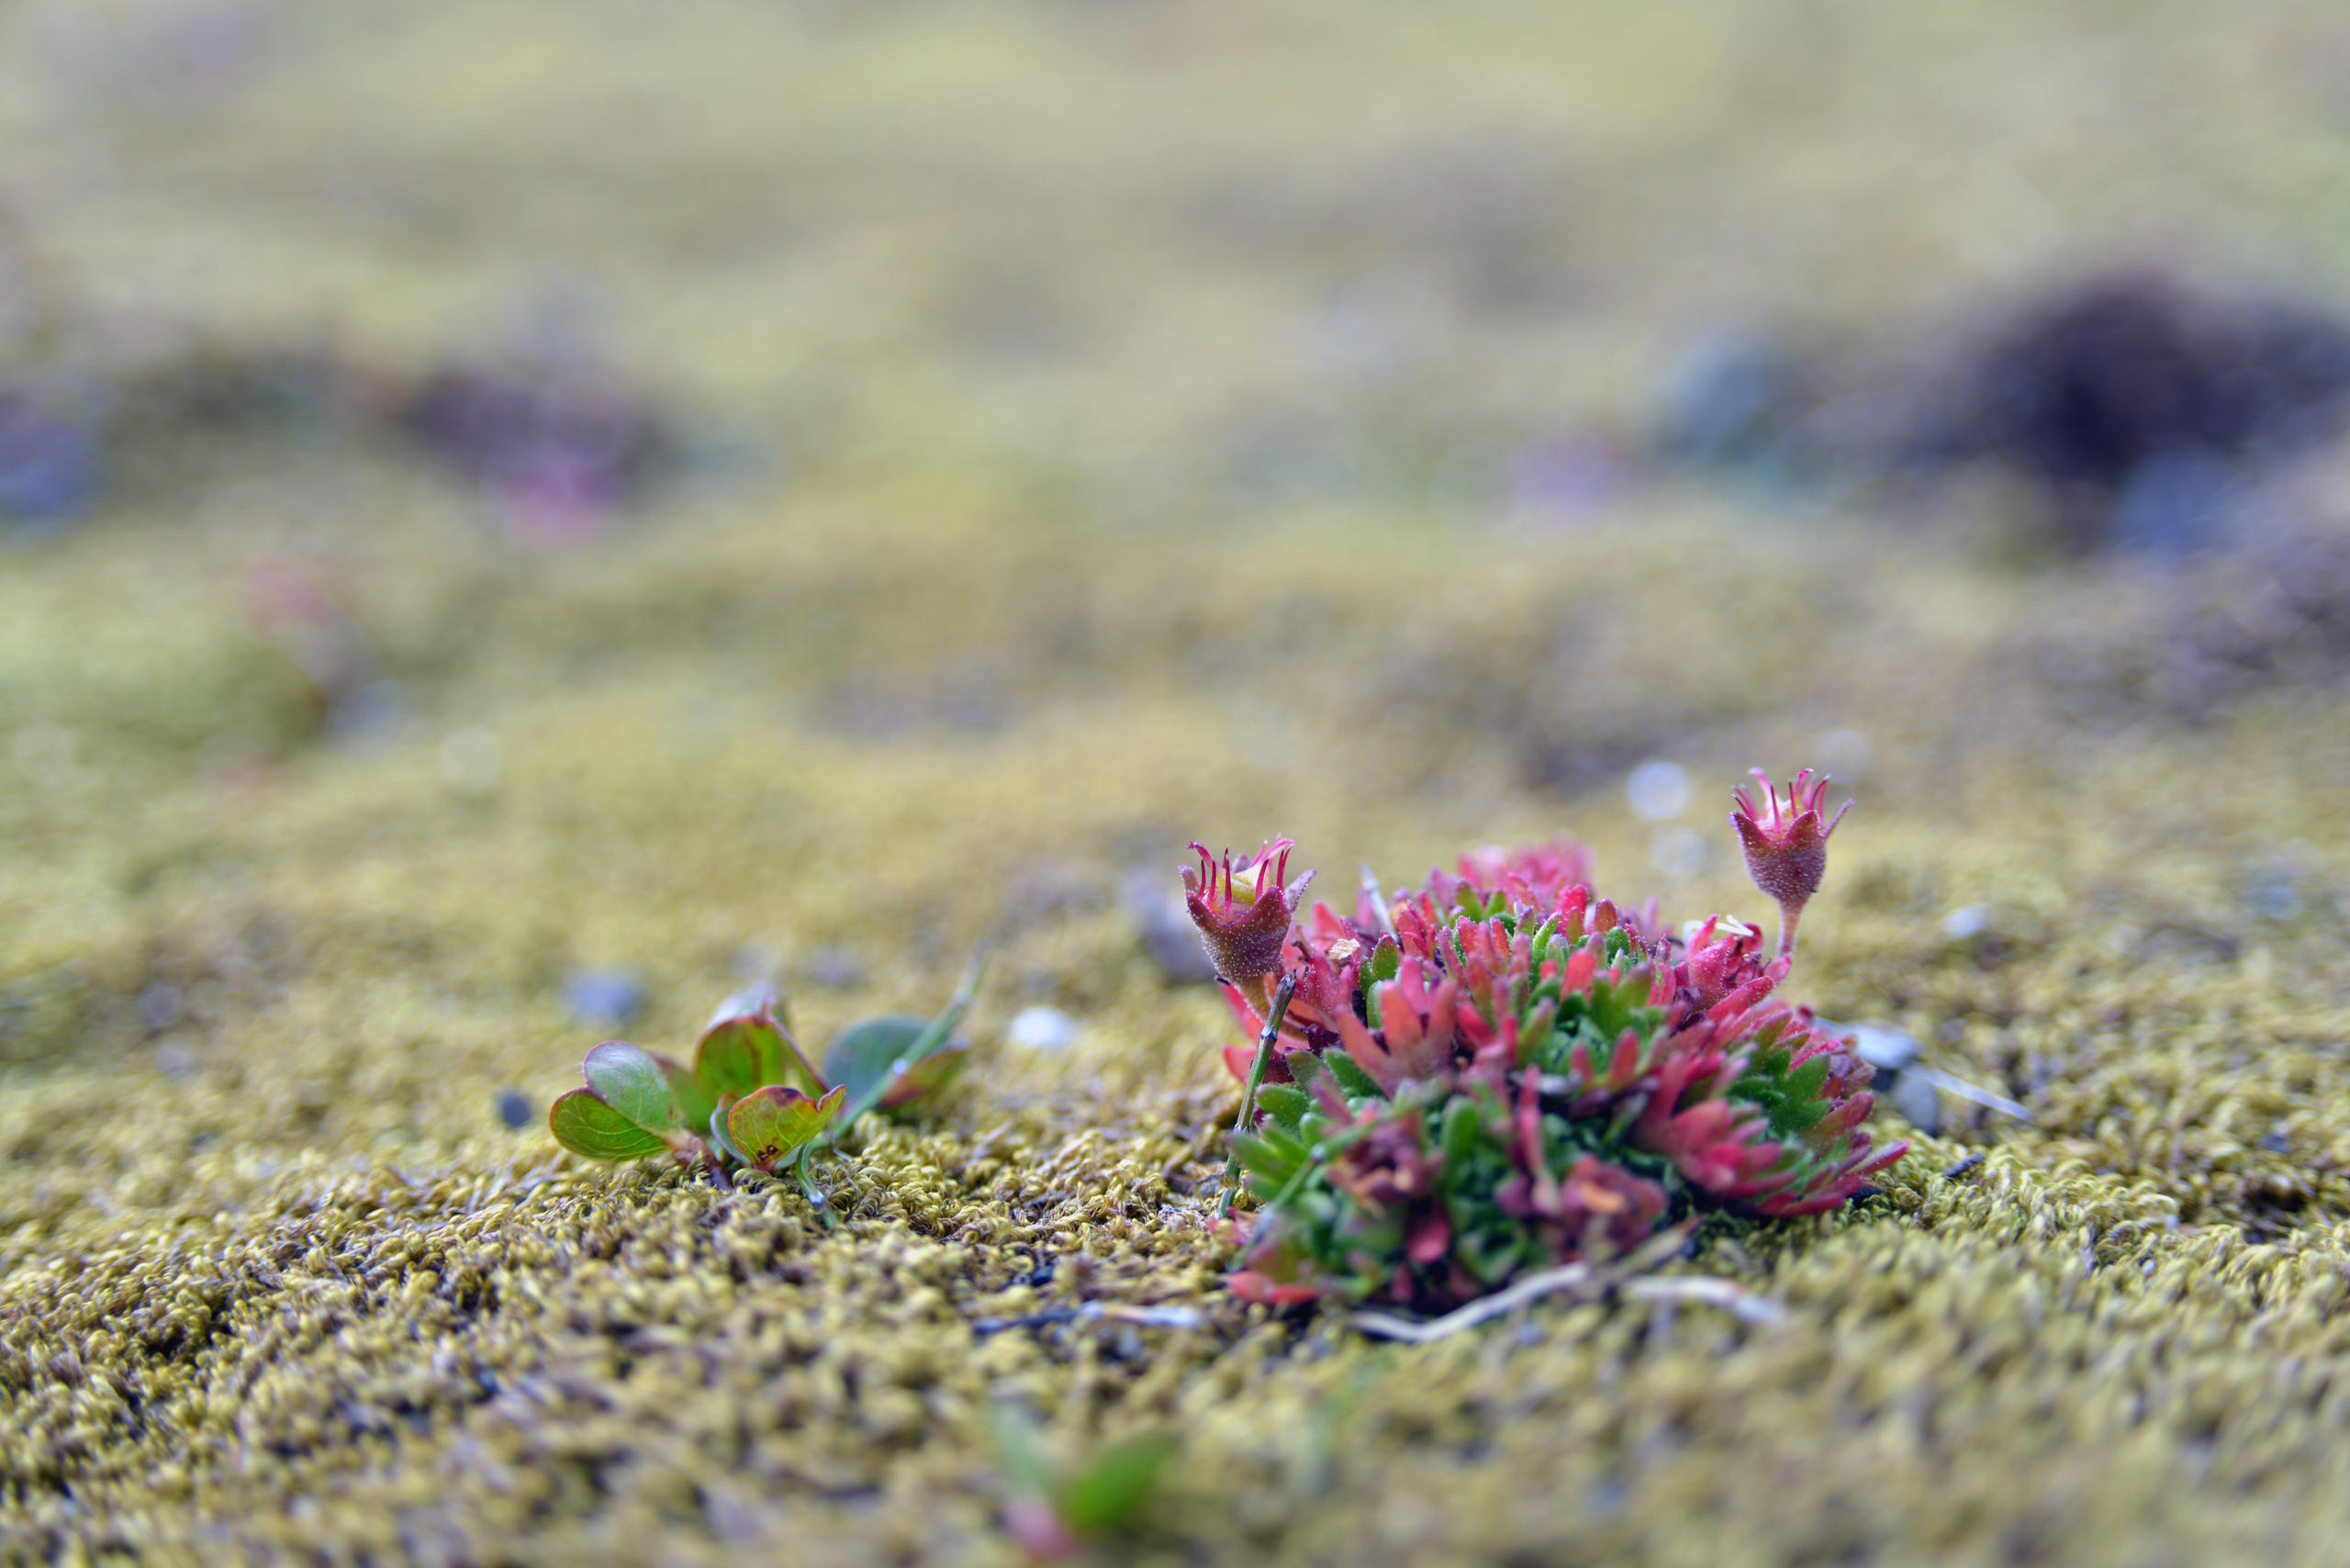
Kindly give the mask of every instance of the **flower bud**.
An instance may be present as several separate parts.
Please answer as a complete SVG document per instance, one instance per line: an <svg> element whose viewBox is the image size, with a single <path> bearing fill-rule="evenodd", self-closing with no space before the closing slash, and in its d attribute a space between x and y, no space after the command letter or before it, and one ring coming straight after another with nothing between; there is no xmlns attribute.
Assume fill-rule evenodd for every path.
<svg viewBox="0 0 2350 1568"><path fill-rule="evenodd" d="M1784 801L1763 769L1751 770L1762 790L1760 808L1742 785L1734 791L1736 809L1728 819L1741 839L1751 877L1759 890L1778 903L1782 918L1778 955L1792 958L1801 912L1819 886L1825 871L1827 841L1853 802L1847 801L1832 819L1823 819L1821 805L1829 780L1807 768L1794 776Z"/></svg>
<svg viewBox="0 0 2350 1568"><path fill-rule="evenodd" d="M1188 912L1201 932L1205 950L1220 979L1236 987L1277 972L1300 895L1313 876L1311 870L1285 888L1281 881L1293 841L1283 837L1269 844L1236 868L1228 850L1219 862L1199 843L1189 846L1200 856L1200 868L1181 870Z"/></svg>

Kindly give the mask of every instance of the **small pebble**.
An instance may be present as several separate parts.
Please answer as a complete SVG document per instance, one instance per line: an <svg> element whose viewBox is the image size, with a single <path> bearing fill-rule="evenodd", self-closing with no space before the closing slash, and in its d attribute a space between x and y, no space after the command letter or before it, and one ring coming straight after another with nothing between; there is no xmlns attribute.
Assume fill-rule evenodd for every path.
<svg viewBox="0 0 2350 1568"><path fill-rule="evenodd" d="M1122 884L1122 902L1134 920L1144 945L1169 985L1210 984L1217 978L1174 879L1157 873L1136 872Z"/></svg>
<svg viewBox="0 0 2350 1568"><path fill-rule="evenodd" d="M2210 453L2191 448L2158 452L2132 470L2114 502L2107 532L2109 544L2158 555L2183 555L2210 543L2222 533L2228 513L2241 499L2242 483L2235 465Z"/></svg>
<svg viewBox="0 0 2350 1568"><path fill-rule="evenodd" d="M1886 1092L1893 1108L1923 1135L1935 1136L1942 1131L1942 1118L1941 1098L1935 1085L1923 1077L1904 1073L1895 1073Z"/></svg>
<svg viewBox="0 0 2350 1568"><path fill-rule="evenodd" d="M1967 942L1986 933L1991 926L1991 911L1987 905L1976 903L1964 906L1950 913L1942 922L1941 932L1945 939L1952 942Z"/></svg>
<svg viewBox="0 0 2350 1568"><path fill-rule="evenodd" d="M534 1107L531 1100L520 1091L509 1089L500 1092L496 1098L496 1107L500 1120L508 1129L520 1130L530 1125L534 1119Z"/></svg>
<svg viewBox="0 0 2350 1568"><path fill-rule="evenodd" d="M1013 1018L1008 1031L1008 1038L1014 1044L1040 1051L1061 1051L1072 1046L1080 1034L1080 1025L1076 1020L1059 1010L1046 1006L1033 1006L1023 1011Z"/></svg>
<svg viewBox="0 0 2350 1568"><path fill-rule="evenodd" d="M843 946L830 945L816 949L810 955L805 970L806 979L812 984L822 989L845 990L856 987L864 978L864 967L854 952Z"/></svg>
<svg viewBox="0 0 2350 1568"><path fill-rule="evenodd" d="M397 733L403 714L398 688L386 678L364 684L333 702L327 720L328 731L335 739L348 743L375 744L388 742Z"/></svg>
<svg viewBox="0 0 2350 1568"><path fill-rule="evenodd" d="M69 523L93 505L104 483L100 432L94 421L62 417L16 388L0 385L0 517L26 534L50 532Z"/></svg>
<svg viewBox="0 0 2350 1568"><path fill-rule="evenodd" d="M158 981L146 986L139 994L138 1002L142 1019L150 1029L159 1031L167 1027L180 1018L183 1011L183 999L178 988L167 982Z"/></svg>
<svg viewBox="0 0 2350 1568"><path fill-rule="evenodd" d="M1625 785L1628 802L1634 814L1648 822L1669 822L1682 815L1688 804L1692 791L1688 772L1678 764L1664 759L1650 759L1632 768Z"/></svg>
<svg viewBox="0 0 2350 1568"><path fill-rule="evenodd" d="M1706 332L1689 343L1675 360L1658 395L1658 423L1662 447L1670 456L1700 468L1756 464L1778 443L1798 405L1796 365L1785 345L1766 330L1726 327Z"/></svg>
<svg viewBox="0 0 2350 1568"><path fill-rule="evenodd" d="M2301 912L2303 900L2294 874L2290 869L2272 869L2268 874L2254 881L2246 890L2245 902L2255 913L2265 918L2279 921L2290 920Z"/></svg>
<svg viewBox="0 0 2350 1568"><path fill-rule="evenodd" d="M1573 523L1597 513L1641 477L1638 464L1604 437L1585 434L1543 440L1520 448L1508 461L1505 483L1506 503L1516 518L1532 522Z"/></svg>
<svg viewBox="0 0 2350 1568"><path fill-rule="evenodd" d="M1835 1035L1848 1035L1853 1038L1857 1053L1883 1074L1899 1071L1916 1061L1921 1048L1918 1041L1903 1031L1881 1025L1845 1025L1830 1024L1822 1019L1819 1026Z"/></svg>
<svg viewBox="0 0 2350 1568"><path fill-rule="evenodd" d="M1879 1103L1892 1108L1921 1133L1938 1135L1942 1126L1941 1099L1935 1085L1927 1077L1904 1071L1919 1060L1921 1046L1906 1032L1882 1025L1830 1024L1823 1020L1820 1025L1833 1035L1851 1036L1857 1054L1877 1070L1871 1087Z"/></svg>
<svg viewBox="0 0 2350 1568"><path fill-rule="evenodd" d="M1676 880L1686 880L1702 874L1713 859L1713 851L1707 838L1687 824L1675 824L1662 828L1652 837L1650 851L1651 862L1661 872Z"/></svg>
<svg viewBox="0 0 2350 1568"><path fill-rule="evenodd" d="M632 970L575 970L564 982L563 996L565 1006L578 1023L599 1026L624 1025L639 1014L646 1002L646 991L642 981Z"/></svg>

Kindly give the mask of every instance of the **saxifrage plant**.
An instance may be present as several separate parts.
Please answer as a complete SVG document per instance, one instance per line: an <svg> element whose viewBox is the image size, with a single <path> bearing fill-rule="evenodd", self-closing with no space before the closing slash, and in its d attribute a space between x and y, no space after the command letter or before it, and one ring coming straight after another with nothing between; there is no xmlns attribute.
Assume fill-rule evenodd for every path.
<svg viewBox="0 0 2350 1568"><path fill-rule="evenodd" d="M1197 846L1199 868L1183 871L1188 905L1237 1017L1260 1044L1226 1048L1226 1061L1252 1090L1234 1147L1258 1205L1231 1287L1244 1298L1281 1305L1330 1296L1434 1309L1461 1305L1534 1268L1622 1257L1670 1221L1706 1208L1779 1218L1833 1209L1908 1149L1873 1145L1866 1128L1873 1069L1803 1009L1773 998L1791 967L1795 922L1821 879L1830 831L1818 808L1824 782L1804 773L1784 806L1765 780L1766 810L1739 795L1738 826L1757 883L1782 904L1781 953L1765 962L1759 930L1718 915L1678 936L1592 892L1585 851L1563 844L1474 854L1389 901L1367 885L1350 914L1298 906L1309 876L1284 882L1292 841L1277 840L1240 865Z"/></svg>

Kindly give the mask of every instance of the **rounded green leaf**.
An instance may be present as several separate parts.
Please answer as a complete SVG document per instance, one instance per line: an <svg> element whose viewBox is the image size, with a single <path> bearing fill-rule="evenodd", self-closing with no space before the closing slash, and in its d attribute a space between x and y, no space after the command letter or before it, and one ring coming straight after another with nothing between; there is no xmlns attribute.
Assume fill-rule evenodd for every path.
<svg viewBox="0 0 2350 1568"><path fill-rule="evenodd" d="M845 1088L836 1087L820 1100L813 1100L790 1086L768 1085L736 1102L726 1115L726 1130L729 1140L747 1163L764 1171L772 1171L823 1130L845 1102Z"/></svg>
<svg viewBox="0 0 2350 1568"><path fill-rule="evenodd" d="M678 1108L659 1064L647 1053L625 1041L608 1041L594 1047L582 1062L588 1087L613 1111L641 1127L655 1133L666 1132L679 1126Z"/></svg>
<svg viewBox="0 0 2350 1568"><path fill-rule="evenodd" d="M744 1095L768 1085L791 1083L810 1092L821 1092L825 1086L819 1075L809 1066L778 1020L765 1011L720 1020L705 1032L697 1047L693 1071L713 1098L726 1094Z"/></svg>
<svg viewBox="0 0 2350 1568"><path fill-rule="evenodd" d="M931 1021L918 1015L893 1014L866 1019L848 1027L832 1039L823 1057L823 1070L830 1081L846 1086L851 1099L861 1103L881 1090L897 1062L917 1048Z"/></svg>
<svg viewBox="0 0 2350 1568"><path fill-rule="evenodd" d="M574 1089L558 1097L550 1110L550 1128L557 1141L566 1149L592 1159L626 1160L663 1152L668 1146L662 1138L622 1115L588 1089Z"/></svg>

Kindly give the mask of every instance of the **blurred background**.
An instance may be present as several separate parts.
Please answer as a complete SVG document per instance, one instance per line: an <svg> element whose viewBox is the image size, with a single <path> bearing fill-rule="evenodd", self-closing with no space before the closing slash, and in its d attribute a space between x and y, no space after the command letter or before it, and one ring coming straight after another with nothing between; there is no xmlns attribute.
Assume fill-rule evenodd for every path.
<svg viewBox="0 0 2350 1568"><path fill-rule="evenodd" d="M878 1003L928 1005L979 941L999 953L980 1027L1046 1047L1090 1032L1211 1056L1218 1014L1165 899L1186 839L1245 846L1285 831L1338 887L1366 860L1392 884L1472 844L1570 830L1596 843L1606 890L1680 916L1755 909L1719 819L1745 767L1825 767L1862 799L1807 939L1813 1001L1906 1028L1999 1092L2042 1095L2136 1025L2101 1002L2053 1017L2019 955L2083 976L2235 960L2244 941L2322 943L2346 881L2342 678L2350 666L2350 20L2320 3L1574 6L576 0L400 7L229 0L22 0L0 15L0 1061L46 1096L15 1135L30 1150L123 1070L165 1073L246 1146L395 1148L510 1136L596 1030L668 1038L745 980L783 979L819 1031Z"/></svg>

